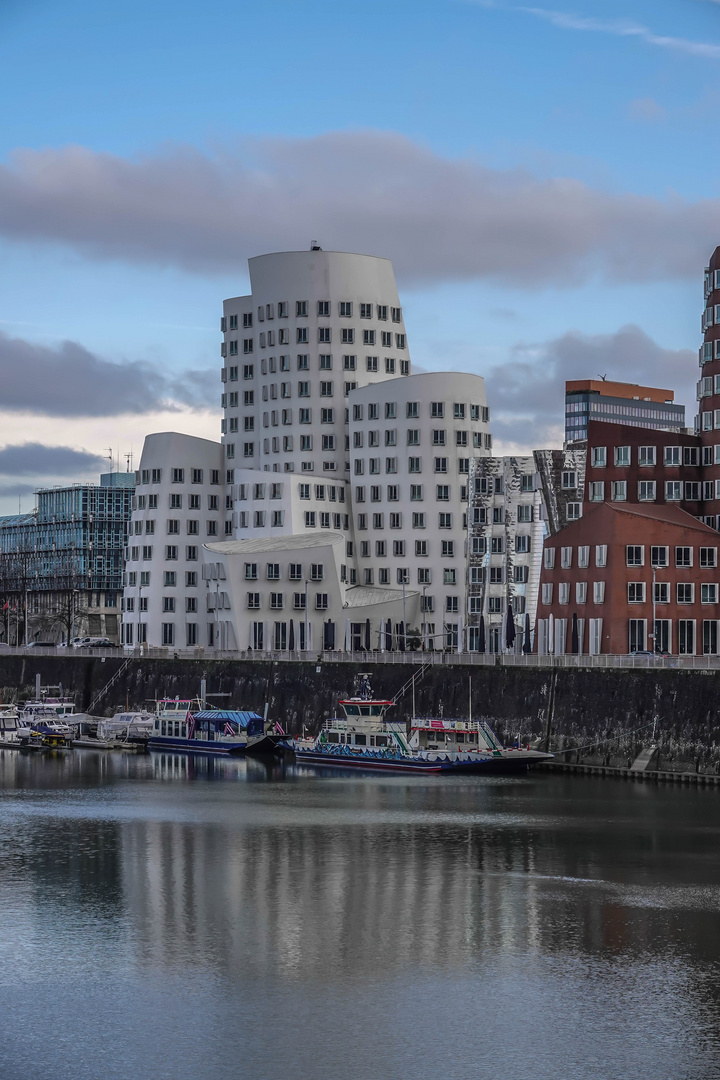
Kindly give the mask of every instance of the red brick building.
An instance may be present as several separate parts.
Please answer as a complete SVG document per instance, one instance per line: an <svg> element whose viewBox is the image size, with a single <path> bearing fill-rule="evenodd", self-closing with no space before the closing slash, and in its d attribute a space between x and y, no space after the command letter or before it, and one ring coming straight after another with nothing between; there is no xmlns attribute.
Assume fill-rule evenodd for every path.
<svg viewBox="0 0 720 1080"><path fill-rule="evenodd" d="M677 431L665 431L591 420L588 429L584 500L586 511L596 502L641 503L660 505L673 504L698 517L704 514L703 448L697 436Z"/></svg>
<svg viewBox="0 0 720 1080"><path fill-rule="evenodd" d="M534 650L540 653L623 654L653 649L656 633L656 651L682 655L717 654L720 613L718 574L718 533L672 503L656 504L641 502L604 501L595 506L586 504L583 517L545 541Z"/></svg>

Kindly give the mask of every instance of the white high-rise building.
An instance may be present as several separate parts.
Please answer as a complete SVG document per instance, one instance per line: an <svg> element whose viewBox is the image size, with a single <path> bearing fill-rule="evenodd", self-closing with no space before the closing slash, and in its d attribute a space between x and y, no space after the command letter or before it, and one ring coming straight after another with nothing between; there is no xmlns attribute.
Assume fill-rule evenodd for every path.
<svg viewBox="0 0 720 1080"><path fill-rule="evenodd" d="M145 442L129 541L125 595L125 643L238 650L397 648L411 642L430 648L465 648L468 642L468 487L474 459L491 457L492 440L483 378L452 372L412 374L404 321L391 264L387 259L321 250L315 245L310 251L271 254L249 260L251 295L225 300L222 319L222 443L218 444L175 434L151 435ZM154 529L154 544L141 542Z"/></svg>

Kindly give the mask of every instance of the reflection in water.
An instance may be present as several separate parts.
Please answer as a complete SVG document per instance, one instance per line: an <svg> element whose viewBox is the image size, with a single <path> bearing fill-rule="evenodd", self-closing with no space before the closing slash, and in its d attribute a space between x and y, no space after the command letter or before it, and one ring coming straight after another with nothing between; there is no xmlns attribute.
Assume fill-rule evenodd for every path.
<svg viewBox="0 0 720 1080"><path fill-rule="evenodd" d="M18 995L58 993L68 1000L73 1049L60 1061L50 1024L31 1047L19 1037L8 1059L18 1077L235 1077L449 1077L710 1078L720 1074L718 989L720 874L716 865L718 793L628 786L579 778L481 779L345 777L250 761L205 760L179 755L68 754L57 758L0 752L0 895L5 913L0 1008L11 1019ZM141 1011L140 1027L104 1035L77 1018L108 1009Z"/></svg>

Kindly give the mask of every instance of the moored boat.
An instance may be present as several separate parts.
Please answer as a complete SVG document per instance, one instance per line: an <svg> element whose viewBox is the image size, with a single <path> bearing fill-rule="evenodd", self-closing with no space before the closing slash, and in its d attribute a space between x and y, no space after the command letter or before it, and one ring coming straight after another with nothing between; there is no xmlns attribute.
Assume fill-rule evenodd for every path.
<svg viewBox="0 0 720 1080"><path fill-rule="evenodd" d="M505 748L488 725L481 721L413 718L409 738L405 721L393 719L386 714L396 703L392 700L373 698L368 674L360 674L359 696L339 700L341 715L328 719L315 740L295 739L292 744L297 761L346 768L350 767L384 771L422 773L501 773L524 771L532 764L550 759L552 755L528 749Z"/></svg>
<svg viewBox="0 0 720 1080"><path fill-rule="evenodd" d="M269 724L264 717L252 711L209 709L198 708L199 702L189 699L165 699L159 702L148 744L150 750L164 749L190 753L244 755L282 754L288 747L287 738L277 725Z"/></svg>

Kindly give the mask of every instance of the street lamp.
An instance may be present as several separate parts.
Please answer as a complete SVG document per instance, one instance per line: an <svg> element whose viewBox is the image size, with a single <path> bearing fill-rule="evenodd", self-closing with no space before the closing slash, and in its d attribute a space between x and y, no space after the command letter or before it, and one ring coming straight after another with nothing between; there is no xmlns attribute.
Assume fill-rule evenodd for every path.
<svg viewBox="0 0 720 1080"><path fill-rule="evenodd" d="M309 648L309 642L308 637L309 633L308 610L308 586L309 582L306 578L304 581L304 651L307 652Z"/></svg>

